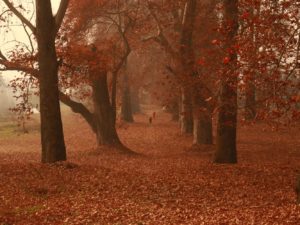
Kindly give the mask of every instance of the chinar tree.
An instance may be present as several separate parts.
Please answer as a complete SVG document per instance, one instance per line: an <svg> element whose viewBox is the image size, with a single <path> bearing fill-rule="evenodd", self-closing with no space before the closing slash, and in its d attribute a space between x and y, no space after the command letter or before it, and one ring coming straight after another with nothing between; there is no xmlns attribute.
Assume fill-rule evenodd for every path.
<svg viewBox="0 0 300 225"><path fill-rule="evenodd" d="M238 77L236 68L237 60L237 54L233 47L236 41L236 35L239 27L238 22L238 0L223 0L224 8L223 19L224 24L223 26L225 35L224 42L224 49L226 49L229 54L224 59L224 67L222 71L220 97L218 117L218 122L216 139L217 147L214 161L217 163L237 163L236 142L237 120L237 89Z"/></svg>
<svg viewBox="0 0 300 225"><path fill-rule="evenodd" d="M26 18L12 2L8 0L2 0L7 7L31 32L34 36L37 42L38 52L37 50L38 71L34 73L35 77L39 80L40 106L41 128L42 160L43 163L53 163L53 162L66 160L66 150L63 131L59 99L58 74L58 61L56 53L55 40L61 25L68 6L69 0L62 0L55 16L53 16L51 2L51 0L35 0L36 12L35 11L36 26L30 20ZM31 72L21 68L16 68L14 64L9 63L6 57L1 53L1 63L5 68L3 69L13 70L13 69L25 72Z"/></svg>

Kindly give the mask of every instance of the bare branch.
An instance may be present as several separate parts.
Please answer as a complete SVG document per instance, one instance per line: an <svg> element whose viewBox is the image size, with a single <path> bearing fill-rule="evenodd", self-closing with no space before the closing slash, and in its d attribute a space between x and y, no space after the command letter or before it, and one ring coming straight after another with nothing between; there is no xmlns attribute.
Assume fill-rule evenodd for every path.
<svg viewBox="0 0 300 225"><path fill-rule="evenodd" d="M29 27L33 34L36 34L36 29L34 25L19 12L13 5L9 0L3 0L3 1L6 5L14 14L16 16L21 20L21 22L25 24L25 25Z"/></svg>

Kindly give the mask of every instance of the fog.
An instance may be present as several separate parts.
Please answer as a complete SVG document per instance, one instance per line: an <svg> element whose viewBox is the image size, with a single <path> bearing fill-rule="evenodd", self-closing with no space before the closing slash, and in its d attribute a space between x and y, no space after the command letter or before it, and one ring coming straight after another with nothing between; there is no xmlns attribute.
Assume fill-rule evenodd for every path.
<svg viewBox="0 0 300 225"><path fill-rule="evenodd" d="M7 80L4 80L2 76L0 74L0 119L6 118L12 116L12 112L8 109L15 106L15 99L13 98L13 94L11 90L11 88L9 88Z"/></svg>

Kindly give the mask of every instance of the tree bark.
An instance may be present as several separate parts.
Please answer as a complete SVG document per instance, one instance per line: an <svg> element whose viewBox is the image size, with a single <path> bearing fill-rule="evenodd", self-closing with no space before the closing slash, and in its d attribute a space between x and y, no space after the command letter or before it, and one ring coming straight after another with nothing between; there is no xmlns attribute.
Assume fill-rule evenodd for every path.
<svg viewBox="0 0 300 225"><path fill-rule="evenodd" d="M69 107L75 113L77 113L81 115L89 125L95 134L97 130L97 128L95 122L93 113L90 112L86 106L85 106L81 103L74 101L68 96L60 92L60 101Z"/></svg>
<svg viewBox="0 0 300 225"><path fill-rule="evenodd" d="M202 96L198 96L194 101L194 108L193 135L193 144L197 145L198 144L213 144L213 134L212 119L211 114L205 102L200 99L198 99Z"/></svg>
<svg viewBox="0 0 300 225"><path fill-rule="evenodd" d="M216 140L217 144L217 148L214 161L217 163L237 163L236 142L237 116L237 73L235 70L237 58L237 54L233 52L230 55L230 63L224 66L224 76L221 82L220 104L219 109L218 118L217 135ZM230 25L228 33L226 37L225 44L225 49L230 49L235 43L235 38L238 28L238 0L224 0L224 20L225 24L229 23Z"/></svg>
<svg viewBox="0 0 300 225"><path fill-rule="evenodd" d="M127 122L134 122L131 105L131 97L130 86L127 72L125 67L125 70L123 84L122 96L121 113L121 119Z"/></svg>
<svg viewBox="0 0 300 225"><path fill-rule="evenodd" d="M296 185L295 189L296 193L296 198L297 204L300 204L300 174L298 174L296 180Z"/></svg>
<svg viewBox="0 0 300 225"><path fill-rule="evenodd" d="M251 45L251 49L252 47L250 58L250 63L249 73L250 71L249 77L246 77L245 84L245 97L246 95L245 104L245 119L247 120L251 120L255 119L256 115L256 90L255 81L257 74L258 63L257 56L258 46L257 42L258 34L256 31L255 23L250 24ZM252 18L261 16L260 15L260 3L259 5L250 9L251 15Z"/></svg>
<svg viewBox="0 0 300 225"><path fill-rule="evenodd" d="M133 114L138 113L142 112L141 111L140 103L139 94L139 90L137 87L135 90L131 89L131 100L132 112Z"/></svg>
<svg viewBox="0 0 300 225"><path fill-rule="evenodd" d="M176 97L171 104L171 111L172 117L172 121L174 121L178 122L180 117L179 108L180 108L179 104L179 100L181 100L177 97Z"/></svg>
<svg viewBox="0 0 300 225"><path fill-rule="evenodd" d="M52 163L58 161L66 160L66 151L61 116L59 100L58 75L58 65L55 44L56 28L55 19L52 14L51 4L51 0L36 0L36 34L38 46L39 79L40 87L40 106L41 128L42 158L42 163Z"/></svg>
<svg viewBox="0 0 300 225"><path fill-rule="evenodd" d="M116 123L117 111L117 77L118 79L117 74L117 72L114 71L112 74L112 83L111 100L112 112L113 114L114 124Z"/></svg>
<svg viewBox="0 0 300 225"><path fill-rule="evenodd" d="M191 94L189 90L185 88L182 88L181 105L180 119L181 127L181 133L184 134L192 134L193 132L193 118L192 99Z"/></svg>
<svg viewBox="0 0 300 225"><path fill-rule="evenodd" d="M247 80L246 82L246 86L245 90L246 94L245 105L245 119L249 121L255 119L256 115L256 89L255 85L252 80Z"/></svg>
<svg viewBox="0 0 300 225"><path fill-rule="evenodd" d="M117 134L115 126L115 121L112 107L110 103L108 86L107 83L107 72L103 72L97 76L94 77L92 83L92 87L93 93L92 93L94 108L94 113L95 121L97 129L96 131L97 141L98 145L110 145L115 146L122 145Z"/></svg>
<svg viewBox="0 0 300 225"><path fill-rule="evenodd" d="M194 25L196 16L197 0L190 0L186 2L186 6L183 26L182 29L180 44L180 48L181 62L184 76L183 79L188 81L193 75L194 71L193 66L194 68L194 60L193 37ZM189 134L193 133L193 126L192 97L192 93L187 89L191 89L189 82L182 87L182 101L181 106L182 104L181 121L181 132L184 133L189 133Z"/></svg>

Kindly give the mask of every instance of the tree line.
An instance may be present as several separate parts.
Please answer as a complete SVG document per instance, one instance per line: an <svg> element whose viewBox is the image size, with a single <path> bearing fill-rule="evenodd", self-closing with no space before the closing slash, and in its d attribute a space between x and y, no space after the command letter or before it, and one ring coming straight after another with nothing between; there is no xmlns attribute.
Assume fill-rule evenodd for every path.
<svg viewBox="0 0 300 225"><path fill-rule="evenodd" d="M0 54L1 71L17 70L21 72L24 78L38 84L40 101L42 162L51 163L67 159L61 115L60 102L68 106L76 113L80 114L89 125L95 134L98 145L114 146L122 151L134 153L121 143L116 130L117 100L121 98L123 119L132 122L132 99L138 98L138 94L133 95L132 80L128 71L131 62L129 58L135 51L144 56L151 53L157 47L162 54L155 59L164 65L159 73L166 73L167 86L162 93L168 96L165 100L174 119L180 123L182 134L193 134L193 144L216 144L214 163L237 163L237 154L236 139L238 122L265 121L275 126L290 125L300 120L299 108L300 44L299 2L295 0L280 1L276 0L183 0L168 1L156 0L109 0L87 0L77 1L61 0L58 10L54 16L50 0L34 0L34 20L26 16L31 9L8 0L1 0L1 29L8 29L10 20L16 17L27 32L30 45L27 49L17 46L13 51ZM22 90L25 82L13 82L13 88ZM217 120L216 136L213 141L213 117ZM84 102L88 98L92 103L92 107L87 107Z"/></svg>

